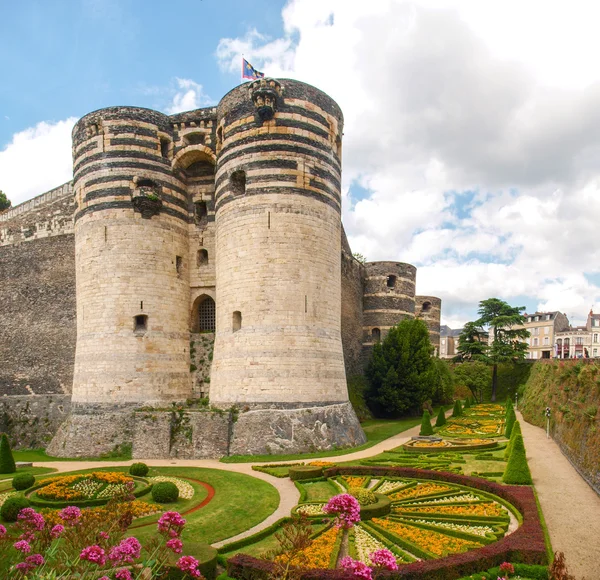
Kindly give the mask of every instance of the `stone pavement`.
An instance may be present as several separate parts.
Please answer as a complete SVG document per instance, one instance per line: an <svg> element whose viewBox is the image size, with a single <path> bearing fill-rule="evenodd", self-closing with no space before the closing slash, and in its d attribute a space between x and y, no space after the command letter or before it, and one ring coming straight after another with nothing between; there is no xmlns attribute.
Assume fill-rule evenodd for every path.
<svg viewBox="0 0 600 580"><path fill-rule="evenodd" d="M578 579L595 580L600 579L600 498L576 471L552 439L547 439L545 431L524 421L520 413L518 413L526 449L527 458L534 483L549 532L554 551L564 552L569 572Z"/></svg>

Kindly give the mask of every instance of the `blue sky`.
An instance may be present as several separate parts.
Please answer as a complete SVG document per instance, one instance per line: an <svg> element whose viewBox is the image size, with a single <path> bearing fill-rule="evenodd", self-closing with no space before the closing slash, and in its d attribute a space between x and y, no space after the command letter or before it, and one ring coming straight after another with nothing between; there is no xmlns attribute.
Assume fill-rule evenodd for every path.
<svg viewBox="0 0 600 580"><path fill-rule="evenodd" d="M71 179L70 130L76 119L93 110L112 105L137 105L170 113L213 104L240 82L241 53L270 76L297 78L320 87L337 100L344 112L344 225L353 249L371 260L398 260L418 266L417 292L443 298L442 321L456 328L475 317L478 302L493 295L533 310L561 310L580 324L593 304L600 308L600 139L600 73L596 61L600 43L594 24L600 20L600 9L583 0L552 4L511 0L380 0L368 3L356 0L178 0L174 2L128 0L0 0L0 32L4 48L0 56L0 188L17 204ZM539 27L540 9L546 25Z"/></svg>

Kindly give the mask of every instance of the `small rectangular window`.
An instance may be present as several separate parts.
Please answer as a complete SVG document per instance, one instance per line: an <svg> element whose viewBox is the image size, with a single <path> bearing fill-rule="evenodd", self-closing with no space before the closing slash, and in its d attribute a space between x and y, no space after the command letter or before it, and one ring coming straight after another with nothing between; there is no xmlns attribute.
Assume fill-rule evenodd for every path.
<svg viewBox="0 0 600 580"><path fill-rule="evenodd" d="M134 333L139 334L143 334L147 331L148 323L148 315L136 315L134 318Z"/></svg>
<svg viewBox="0 0 600 580"><path fill-rule="evenodd" d="M183 258L180 256L176 256L176 270L178 275L180 275L182 273L183 267Z"/></svg>

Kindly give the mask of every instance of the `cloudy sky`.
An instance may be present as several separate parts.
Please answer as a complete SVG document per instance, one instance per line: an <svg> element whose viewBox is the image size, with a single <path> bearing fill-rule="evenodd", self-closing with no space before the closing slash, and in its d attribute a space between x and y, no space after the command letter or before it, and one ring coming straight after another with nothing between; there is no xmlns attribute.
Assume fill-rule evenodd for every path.
<svg viewBox="0 0 600 580"><path fill-rule="evenodd" d="M534 310L561 310L579 324L593 305L600 311L600 71L599 6L578 0L549 2L504 0L375 0L214 0L140 1L98 0L0 1L0 79L0 187L15 205L71 179L70 129L77 118L95 109L112 105L140 105L169 113L210 105L239 83L241 54L269 76L295 78L316 85L337 100L344 112L344 222L353 250L372 260L399 260L417 265L417 293L436 295L443 299L442 322L456 328L476 317L477 302L493 295Z"/></svg>

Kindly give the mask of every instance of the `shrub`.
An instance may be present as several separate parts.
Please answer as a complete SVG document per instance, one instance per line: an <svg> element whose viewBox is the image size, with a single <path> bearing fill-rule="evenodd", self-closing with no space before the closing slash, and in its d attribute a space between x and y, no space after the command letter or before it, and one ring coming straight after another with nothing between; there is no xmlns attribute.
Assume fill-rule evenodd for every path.
<svg viewBox="0 0 600 580"><path fill-rule="evenodd" d="M21 496L17 496L15 497L9 497L2 505L0 511L0 515L4 521L11 522L17 521L17 517L20 511L25 508L30 507L30 502L25 498Z"/></svg>
<svg viewBox="0 0 600 580"><path fill-rule="evenodd" d="M13 488L18 491L24 490L29 488L33 486L35 482L35 478L32 474L25 473L19 474L14 477L12 481Z"/></svg>
<svg viewBox="0 0 600 580"><path fill-rule="evenodd" d="M177 501L179 497L179 491L177 487L174 483L170 482L159 482L152 486L152 499L158 503L172 503Z"/></svg>
<svg viewBox="0 0 600 580"><path fill-rule="evenodd" d="M505 433L505 437L510 438L513 427L516 421L516 415L514 410L511 405L511 407L509 407L506 416Z"/></svg>
<svg viewBox="0 0 600 580"><path fill-rule="evenodd" d="M444 407L442 406L439 411L437 417L435 425L436 427L440 427L447 423L446 422Z"/></svg>
<svg viewBox="0 0 600 580"><path fill-rule="evenodd" d="M427 409L423 414L420 432L420 435L424 436L433 435L433 429L431 423L431 417Z"/></svg>
<svg viewBox="0 0 600 580"><path fill-rule="evenodd" d="M511 453L514 446L514 440L517 435L522 435L521 429L519 421L516 421L512 429L511 436L509 442L506 447L504 455L504 458L507 459L509 458Z"/></svg>
<svg viewBox="0 0 600 580"><path fill-rule="evenodd" d="M468 396L465 401L464 405L464 409L467 409L471 407L471 398Z"/></svg>
<svg viewBox="0 0 600 580"><path fill-rule="evenodd" d="M462 406L460 400L456 400L454 404L453 412L452 413L452 417L459 417L463 415L463 411Z"/></svg>
<svg viewBox="0 0 600 580"><path fill-rule="evenodd" d="M532 480L529 468L527 463L525 449L522 436L516 435L513 445L512 451L507 463L502 480L505 484L532 485Z"/></svg>
<svg viewBox="0 0 600 580"><path fill-rule="evenodd" d="M373 504L377 502L378 500L375 494L370 490L363 488L349 488L348 493L357 499L361 506Z"/></svg>
<svg viewBox="0 0 600 580"><path fill-rule="evenodd" d="M129 473L133 476L143 477L147 475L149 471L149 467L144 463L134 463L130 466Z"/></svg>
<svg viewBox="0 0 600 580"><path fill-rule="evenodd" d="M4 432L0 438L0 473L12 473L16 472L16 467L12 453L10 447L9 441L7 436Z"/></svg>
<svg viewBox="0 0 600 580"><path fill-rule="evenodd" d="M323 474L323 468L320 466L299 466L295 467L289 467L289 476L292 481L297 481L302 480L320 478Z"/></svg>

